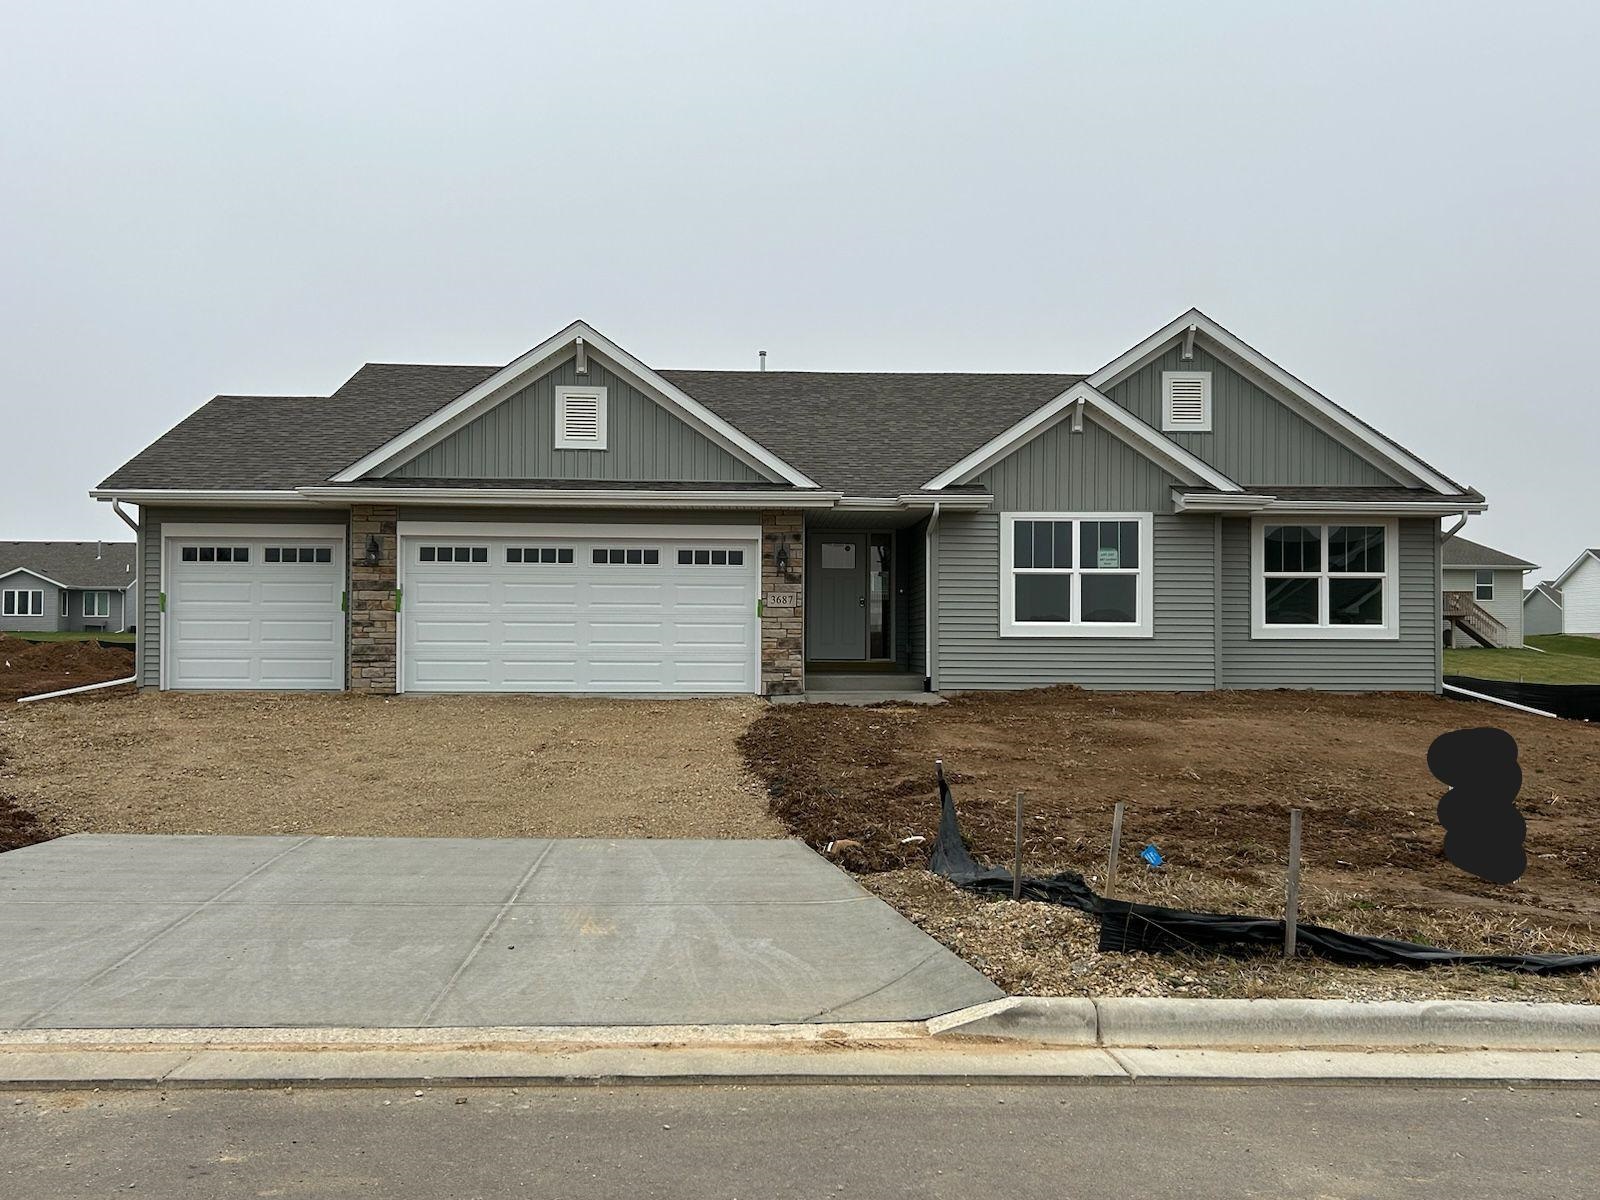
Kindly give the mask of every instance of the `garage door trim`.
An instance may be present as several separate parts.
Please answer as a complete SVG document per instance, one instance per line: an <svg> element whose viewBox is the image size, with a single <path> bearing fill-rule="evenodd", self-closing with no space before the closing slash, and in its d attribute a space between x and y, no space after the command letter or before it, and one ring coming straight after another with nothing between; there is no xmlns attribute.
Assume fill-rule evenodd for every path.
<svg viewBox="0 0 1600 1200"><path fill-rule="evenodd" d="M762 529L759 524L669 524L616 522L560 523L401 521L397 523L396 580L403 609L406 592L406 570L409 558L405 547L420 538L497 538L524 539L539 538L594 539L598 538L723 541L737 541L754 547L755 554L757 613L754 626L752 666L755 689L759 693L762 674L762 643L760 618ZM396 693L406 693L405 641L405 615L401 613L396 623Z"/></svg>
<svg viewBox="0 0 1600 1200"><path fill-rule="evenodd" d="M160 531L160 574L157 582L161 594L169 593L174 569L174 542L199 538L286 539L320 539L335 543L334 553L342 588L347 588L348 578L345 557L347 527L339 522L271 524L220 522L201 523L185 522L164 522ZM159 613L158 690L169 690L169 665L174 643L170 625L170 605L163 605ZM348 638L347 632L339 647L340 654L345 655L343 642Z"/></svg>

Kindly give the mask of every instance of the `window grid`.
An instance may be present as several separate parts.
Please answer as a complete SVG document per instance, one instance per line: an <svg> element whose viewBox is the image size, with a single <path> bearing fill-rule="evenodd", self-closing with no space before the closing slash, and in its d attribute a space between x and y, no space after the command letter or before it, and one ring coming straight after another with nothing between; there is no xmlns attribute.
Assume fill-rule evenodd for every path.
<svg viewBox="0 0 1600 1200"><path fill-rule="evenodd" d="M110 605L108 591L90 591L83 594L83 615L87 618L108 618Z"/></svg>
<svg viewBox="0 0 1600 1200"><path fill-rule="evenodd" d="M250 548L239 546L185 545L181 547L180 555L182 562L201 563L247 563L250 559Z"/></svg>
<svg viewBox="0 0 1600 1200"><path fill-rule="evenodd" d="M1143 554L1141 520L1109 515L1018 517L1011 524L1011 578L1006 582L1011 590L1011 625L1025 631L1055 628L1078 631L1102 628L1112 631L1138 629L1144 622Z"/></svg>
<svg viewBox="0 0 1600 1200"><path fill-rule="evenodd" d="M35 617L43 615L43 591L39 589L6 589L0 597L0 615L23 617Z"/></svg>
<svg viewBox="0 0 1600 1200"><path fill-rule="evenodd" d="M264 560L270 564L315 563L331 563L331 547L309 547L275 546L264 548Z"/></svg>
<svg viewBox="0 0 1600 1200"><path fill-rule="evenodd" d="M744 562L744 553L741 549L715 550L706 548L696 549L685 548L678 551L677 560L679 565L714 566L742 566Z"/></svg>
<svg viewBox="0 0 1600 1200"><path fill-rule="evenodd" d="M1343 626L1384 626L1387 602L1385 561L1387 532L1386 526L1320 523L1269 525L1263 528L1263 618L1265 625L1282 628L1335 628Z"/></svg>
<svg viewBox="0 0 1600 1200"><path fill-rule="evenodd" d="M418 561L428 563L443 563L448 562L482 564L488 563L488 546L448 545L423 545L418 548Z"/></svg>
<svg viewBox="0 0 1600 1200"><path fill-rule="evenodd" d="M1492 570L1476 570L1474 584L1474 598L1478 601L1492 601L1494 597L1494 582Z"/></svg>
<svg viewBox="0 0 1600 1200"><path fill-rule="evenodd" d="M506 563L531 565L540 564L552 564L565 565L574 563L574 550L570 547L508 547L505 552Z"/></svg>
<svg viewBox="0 0 1600 1200"><path fill-rule="evenodd" d="M592 554L592 562L596 565L659 565L660 555L659 548L635 548L595 547Z"/></svg>

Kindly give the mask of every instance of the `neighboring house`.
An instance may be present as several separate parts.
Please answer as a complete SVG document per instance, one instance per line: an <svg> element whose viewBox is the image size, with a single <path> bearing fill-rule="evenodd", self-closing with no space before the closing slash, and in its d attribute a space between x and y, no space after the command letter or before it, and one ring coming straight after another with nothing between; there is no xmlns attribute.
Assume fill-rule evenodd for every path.
<svg viewBox="0 0 1600 1200"><path fill-rule="evenodd" d="M1456 535L1448 538L1443 545L1443 580L1445 629L1455 647L1485 645L1502 648L1518 648L1524 644L1523 605L1523 580L1525 572L1535 569L1535 564Z"/></svg>
<svg viewBox="0 0 1600 1200"><path fill-rule="evenodd" d="M858 672L880 687L1017 688L1056 683L1132 689L1297 688L1436 690L1441 684L1440 518L1485 510L1485 501L1303 383L1194 309L1089 375L840 373L654 369L579 321L504 366L365 365L329 397L217 397L112 474L91 495L140 506L142 605L138 671L144 687L563 692L793 693Z"/></svg>
<svg viewBox="0 0 1600 1200"><path fill-rule="evenodd" d="M1524 636L1547 634L1560 634L1564 632L1562 594L1552 581L1542 581L1526 592L1523 601Z"/></svg>
<svg viewBox="0 0 1600 1200"><path fill-rule="evenodd" d="M1590 548L1583 551L1573 563L1553 583L1560 594L1563 613L1563 633L1600 637L1600 548Z"/></svg>
<svg viewBox="0 0 1600 1200"><path fill-rule="evenodd" d="M0 631L123 631L137 624L135 543L81 542L0 542Z"/></svg>

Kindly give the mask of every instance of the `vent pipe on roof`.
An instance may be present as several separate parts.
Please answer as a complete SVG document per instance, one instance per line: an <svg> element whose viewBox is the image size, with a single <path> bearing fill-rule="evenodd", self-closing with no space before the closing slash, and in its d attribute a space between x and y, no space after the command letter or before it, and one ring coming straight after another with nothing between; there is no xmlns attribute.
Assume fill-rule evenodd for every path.
<svg viewBox="0 0 1600 1200"><path fill-rule="evenodd" d="M96 547L97 545L96 559L97 561L103 558L103 540L97 540Z"/></svg>
<svg viewBox="0 0 1600 1200"><path fill-rule="evenodd" d="M766 368L767 351L763 349L758 351L759 361L759 369L764 372Z"/></svg>

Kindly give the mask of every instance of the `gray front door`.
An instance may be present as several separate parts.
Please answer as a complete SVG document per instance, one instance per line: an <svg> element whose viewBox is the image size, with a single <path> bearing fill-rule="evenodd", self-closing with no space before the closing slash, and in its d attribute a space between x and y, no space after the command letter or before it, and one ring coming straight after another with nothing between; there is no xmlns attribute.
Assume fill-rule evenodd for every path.
<svg viewBox="0 0 1600 1200"><path fill-rule="evenodd" d="M867 533L815 533L808 544L805 571L807 582L807 658L817 660L863 660L867 653Z"/></svg>

